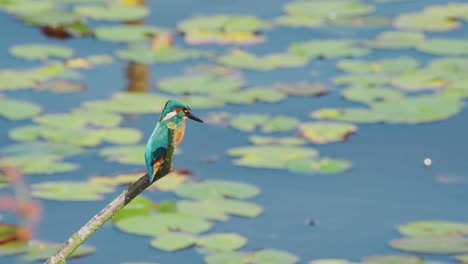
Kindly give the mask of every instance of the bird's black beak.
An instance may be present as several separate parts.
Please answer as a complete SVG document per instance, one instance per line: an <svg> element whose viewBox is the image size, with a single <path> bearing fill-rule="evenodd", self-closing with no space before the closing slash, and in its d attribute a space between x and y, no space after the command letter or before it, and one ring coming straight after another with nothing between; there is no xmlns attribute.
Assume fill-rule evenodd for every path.
<svg viewBox="0 0 468 264"><path fill-rule="evenodd" d="M198 122L203 123L203 120L202 120L189 112L189 113L184 114L187 115L185 116L193 120Z"/></svg>

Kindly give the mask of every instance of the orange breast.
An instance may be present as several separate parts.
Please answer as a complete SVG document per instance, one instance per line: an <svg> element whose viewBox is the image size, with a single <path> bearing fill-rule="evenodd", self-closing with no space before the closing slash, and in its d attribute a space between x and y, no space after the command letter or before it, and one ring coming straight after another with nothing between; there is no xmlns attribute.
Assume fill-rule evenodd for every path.
<svg viewBox="0 0 468 264"><path fill-rule="evenodd" d="M179 128L177 128L175 138L176 146L179 145L179 144L182 140L184 135L185 129L185 120L182 120L182 122Z"/></svg>

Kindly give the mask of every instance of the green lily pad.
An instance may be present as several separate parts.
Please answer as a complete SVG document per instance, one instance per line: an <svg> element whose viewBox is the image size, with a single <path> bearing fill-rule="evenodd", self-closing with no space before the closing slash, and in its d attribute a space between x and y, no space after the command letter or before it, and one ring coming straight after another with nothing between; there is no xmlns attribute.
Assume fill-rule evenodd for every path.
<svg viewBox="0 0 468 264"><path fill-rule="evenodd" d="M302 82L304 83L287 83L275 85L274 88L279 91L285 94L295 96L319 96L327 94L330 90L330 88L323 84L317 83L306 83Z"/></svg>
<svg viewBox="0 0 468 264"><path fill-rule="evenodd" d="M70 201L86 201L99 200L103 199L103 194L109 193L114 191L114 188L110 186L93 184L85 182L59 181L55 182L44 182L31 185L31 195L38 198L51 200Z"/></svg>
<svg viewBox="0 0 468 264"><path fill-rule="evenodd" d="M421 43L416 47L419 51L438 55L459 56L468 55L468 42L463 38L433 38Z"/></svg>
<svg viewBox="0 0 468 264"><path fill-rule="evenodd" d="M45 242L35 241L28 244L28 250L23 256L26 260L30 261L45 260L55 253L60 248L61 244L56 244ZM77 258L85 256L91 254L96 250L93 246L82 245L76 249L68 258Z"/></svg>
<svg viewBox="0 0 468 264"><path fill-rule="evenodd" d="M293 54L287 53L279 53L266 55L261 57L257 57L256 55L249 53L239 49L233 49L228 54L218 57L218 62L228 66L242 68L242 69L261 70L266 71L275 69L276 68L280 68L297 67L304 66L308 63L308 59L304 57Z"/></svg>
<svg viewBox="0 0 468 264"><path fill-rule="evenodd" d="M215 15L211 16L200 16L180 21L177 27L178 30L184 33L185 40L189 43L195 44L204 43L237 43L242 44L251 43L255 43L263 40L263 38L257 35L256 32L267 27L267 24L263 21L253 16L227 15Z"/></svg>
<svg viewBox="0 0 468 264"><path fill-rule="evenodd" d="M374 61L350 60L342 60L338 62L337 66L341 69L348 72L357 73L377 73L381 72L390 73L400 73L415 69L419 66L419 62L413 58L405 57L396 57L398 58L385 59Z"/></svg>
<svg viewBox="0 0 468 264"><path fill-rule="evenodd" d="M230 125L235 128L244 131L250 132L255 130L257 126L259 126L264 123L269 119L269 116L264 114L241 114L236 117L231 119L230 121Z"/></svg>
<svg viewBox="0 0 468 264"><path fill-rule="evenodd" d="M178 233L174 233L170 232L172 233L167 233L159 235L158 237L151 241L151 246L152 246L158 249L166 251L170 251L170 252L187 248L191 246L196 243L197 239L195 236L188 234Z"/></svg>
<svg viewBox="0 0 468 264"><path fill-rule="evenodd" d="M149 48L143 47L131 47L126 50L120 50L116 52L117 57L123 60L146 64L163 63L171 63L185 60L192 59L206 58L211 56L215 53L209 51L197 49L188 49L173 47L169 47L158 49L153 51Z"/></svg>
<svg viewBox="0 0 468 264"><path fill-rule="evenodd" d="M284 8L287 13L293 16L319 17L335 19L335 18L359 16L366 15L374 11L374 5L368 5L356 0L347 1L339 0L333 0L331 1L315 1L311 2L307 1L297 1L286 4Z"/></svg>
<svg viewBox="0 0 468 264"><path fill-rule="evenodd" d="M424 70L430 73L432 73L437 77L441 79L453 81L462 80L466 79L466 72L468 69L468 58L459 58L447 57L444 57L431 60Z"/></svg>
<svg viewBox="0 0 468 264"><path fill-rule="evenodd" d="M30 0L31 1L27 1L23 0L24 1L4 1L0 2L0 8L9 13L17 14L38 12L50 10L54 7L52 2L44 1L39 2Z"/></svg>
<svg viewBox="0 0 468 264"><path fill-rule="evenodd" d="M383 73L369 74L368 73L364 74L356 74L351 74L339 76L334 78L333 81L336 84L342 85L343 84L347 84L355 86L367 87L374 86L381 86L390 83L390 81L393 76L392 74Z"/></svg>
<svg viewBox="0 0 468 264"><path fill-rule="evenodd" d="M48 91L56 93L69 93L80 92L86 89L86 85L83 83L70 81L58 80L54 80L42 83L36 85L35 89L39 91Z"/></svg>
<svg viewBox="0 0 468 264"><path fill-rule="evenodd" d="M0 84L0 90L13 90L33 88L38 83L49 81L57 77L66 72L66 66L62 63L51 63L41 67L15 71L16 70L0 70L0 78L2 81Z"/></svg>
<svg viewBox="0 0 468 264"><path fill-rule="evenodd" d="M238 249L242 247L247 243L247 239L242 236L238 234L232 233L218 233L214 234L203 236L196 241L197 245L206 249L222 251L234 250Z"/></svg>
<svg viewBox="0 0 468 264"><path fill-rule="evenodd" d="M158 113L160 112L168 99L163 96L154 94L132 93L116 93L109 100L104 100L88 101L84 103L84 108L95 111L99 111L128 114Z"/></svg>
<svg viewBox="0 0 468 264"><path fill-rule="evenodd" d="M37 12L26 12L20 15L20 19L29 24L36 26L51 26L55 27L60 26L69 26L78 23L82 21L82 17L74 12L63 11L53 10L45 10Z"/></svg>
<svg viewBox="0 0 468 264"><path fill-rule="evenodd" d="M12 56L20 58L27 60L44 60L48 59L52 57L55 58L59 58L66 59L72 57L74 53L74 50L68 47L60 45L46 44L22 44L11 47L9 51Z"/></svg>
<svg viewBox="0 0 468 264"><path fill-rule="evenodd" d="M447 81L437 77L435 74L426 70L420 70L418 71L409 71L402 74L396 77L391 80L391 84L396 87L403 90L412 91L427 90L439 88L445 86L447 83Z"/></svg>
<svg viewBox="0 0 468 264"><path fill-rule="evenodd" d="M242 81L230 78L220 76L206 75L185 76L162 79L158 83L159 88L164 91L173 93L196 94L220 94L232 91L237 89L242 86Z"/></svg>
<svg viewBox="0 0 468 264"><path fill-rule="evenodd" d="M115 25L111 26L102 26L94 28L94 33L97 39L105 41L116 42L141 42L146 41L151 39L151 37L160 33L165 32L165 29L153 26L143 25Z"/></svg>
<svg viewBox="0 0 468 264"><path fill-rule="evenodd" d="M355 85L357 86L352 86L346 89L341 93L344 98L350 101L366 103L370 104L378 102L397 102L405 98L405 94L398 90L390 88L382 87L363 87Z"/></svg>
<svg viewBox="0 0 468 264"><path fill-rule="evenodd" d="M175 194L182 197L186 198L197 199L223 199L224 197L228 197L240 199L245 199L254 197L258 195L260 191L257 187L249 184L239 182L216 180L209 180L201 182L187 182L185 183L175 190Z"/></svg>
<svg viewBox="0 0 468 264"><path fill-rule="evenodd" d="M371 52L370 50L366 48L358 47L356 41L349 40L329 39L324 40L313 40L309 41L292 43L289 47L289 51L295 54L309 58L322 57L328 58L351 57L356 57L365 55Z"/></svg>
<svg viewBox="0 0 468 264"><path fill-rule="evenodd" d="M258 251L253 255L252 262L256 264L293 264L298 262L299 258L296 256L286 251L279 250L273 249L265 249Z"/></svg>
<svg viewBox="0 0 468 264"><path fill-rule="evenodd" d="M330 158L323 158L321 159L304 159L292 160L287 163L287 168L292 171L298 172L311 173L340 173L347 170L351 168L352 165L350 161L344 159Z"/></svg>
<svg viewBox="0 0 468 264"><path fill-rule="evenodd" d="M0 149L0 154L11 156L22 155L34 155L38 157L45 156L50 155L48 156L65 157L74 156L82 153L83 149L79 147L68 145L57 144L53 143L39 142L28 142L26 143L19 143L7 146Z"/></svg>
<svg viewBox="0 0 468 264"><path fill-rule="evenodd" d="M210 264L243 264L247 263L248 260L246 258L243 253L235 251L218 251L211 254L210 254L205 257L205 263Z"/></svg>
<svg viewBox="0 0 468 264"><path fill-rule="evenodd" d="M449 254L468 253L468 239L460 236L444 235L446 236L427 235L419 236L407 237L390 241L390 245L394 248L405 251L413 252L417 253L436 254Z"/></svg>
<svg viewBox="0 0 468 264"><path fill-rule="evenodd" d="M0 244L0 256L7 256L23 254L28 252L29 248L28 244L22 241L16 240Z"/></svg>
<svg viewBox="0 0 468 264"><path fill-rule="evenodd" d="M120 230L127 233L145 236L158 236L173 230L181 231L196 234L207 231L212 227L212 223L203 219L188 215L177 213L160 213L153 215L140 215L125 217L115 222L115 226Z"/></svg>
<svg viewBox="0 0 468 264"><path fill-rule="evenodd" d="M411 222L405 225L401 225L397 228L400 233L404 235L411 236L434 235L468 235L468 223L460 222L438 221L417 221L415 222Z"/></svg>
<svg viewBox="0 0 468 264"><path fill-rule="evenodd" d="M379 34L375 39L367 40L363 42L364 45L372 48L389 49L403 49L415 47L425 41L425 37L423 33L419 32L409 31L386 31Z"/></svg>
<svg viewBox="0 0 468 264"><path fill-rule="evenodd" d="M462 254L464 255L459 255L455 256L455 259L462 263L468 263L468 254Z"/></svg>
<svg viewBox="0 0 468 264"><path fill-rule="evenodd" d="M357 126L350 124L346 123L324 122L310 122L308 123L303 123L299 125L299 129L304 137L310 141L317 144L323 144L333 142L342 141L346 139L350 134L357 131Z"/></svg>
<svg viewBox="0 0 468 264"><path fill-rule="evenodd" d="M228 214L244 217L249 217L251 218L256 217L262 212L262 208L255 204L241 201L224 199L218 200L210 200L188 201L181 201L177 203L177 211L186 214L194 215L195 216L210 220L227 221L229 218Z"/></svg>
<svg viewBox="0 0 468 264"><path fill-rule="evenodd" d="M2 223L1 225L0 223L0 244L2 244L6 242L16 240L18 226L10 224L6 224Z"/></svg>
<svg viewBox="0 0 468 264"><path fill-rule="evenodd" d="M132 217L138 215L148 215L152 210L156 208L155 204L149 199L141 195L140 195L136 197L129 203L123 208L116 213L112 218L112 222L116 222L126 217Z"/></svg>
<svg viewBox="0 0 468 264"><path fill-rule="evenodd" d="M77 14L98 20L115 21L130 21L142 19L146 17L150 14L150 10L146 6L142 5L110 5L106 6L90 5L79 5L81 6L76 6L74 10Z"/></svg>
<svg viewBox="0 0 468 264"><path fill-rule="evenodd" d="M251 135L253 136L249 136L249 140L252 144L257 145L276 145L293 146L297 146L306 144L306 142L304 139L297 137L274 137L255 135Z"/></svg>
<svg viewBox="0 0 468 264"><path fill-rule="evenodd" d="M308 264L353 264L353 263L347 260L343 259L319 259L317 260L312 261Z"/></svg>
<svg viewBox="0 0 468 264"><path fill-rule="evenodd" d="M280 116L282 115L271 118L262 125L262 131L267 133L276 132L288 131L297 127L300 121L296 118L287 116Z"/></svg>
<svg viewBox="0 0 468 264"><path fill-rule="evenodd" d="M316 157L319 153L315 149L303 147L270 146L249 146L245 147L240 147L229 149L227 153L231 156L241 158L234 160L235 165L243 166L261 168L271 168L273 169L286 168L289 161Z"/></svg>
<svg viewBox="0 0 468 264"><path fill-rule="evenodd" d="M362 261L363 264L443 264L443 262L433 261L428 261L423 258L418 256L408 255L374 255L376 256L371 256L363 258Z"/></svg>
<svg viewBox="0 0 468 264"><path fill-rule="evenodd" d="M138 165L144 165L144 160L143 155L145 147L144 145L133 145L129 146L121 146L107 147L102 149L99 153L100 156L106 157L108 161L118 162L123 164Z"/></svg>
<svg viewBox="0 0 468 264"><path fill-rule="evenodd" d="M49 174L72 171L77 169L79 165L72 163L66 162L62 162L58 156L50 155L45 153L41 154L28 154L16 156L12 156L5 158L0 158L0 167L13 166L19 169L22 173L27 174Z"/></svg>
<svg viewBox="0 0 468 264"><path fill-rule="evenodd" d="M113 113L101 111L94 111L80 108L66 114L47 114L38 116L33 119L33 121L42 125L45 126L64 129L65 128L83 128L91 126L96 127L116 127L121 123L122 119L120 115Z"/></svg>
<svg viewBox="0 0 468 264"><path fill-rule="evenodd" d="M282 101L288 97L285 94L272 89L268 87L252 87L248 89L232 91L227 93L220 94L216 94L216 97L221 98L229 103L240 104L250 104L256 102L266 102L270 103Z"/></svg>
<svg viewBox="0 0 468 264"><path fill-rule="evenodd" d="M315 118L362 123L369 123L384 122L397 124L398 123L408 123L412 124L432 122L446 119L460 112L462 108L462 103L458 97L441 96L433 95L421 95L423 96L409 97L397 102L380 102L372 104L370 109L359 108L337 109L321 109L310 114Z"/></svg>
<svg viewBox="0 0 468 264"><path fill-rule="evenodd" d="M18 120L30 118L36 115L41 111L41 107L31 102L7 98L0 95L0 116L12 120Z"/></svg>

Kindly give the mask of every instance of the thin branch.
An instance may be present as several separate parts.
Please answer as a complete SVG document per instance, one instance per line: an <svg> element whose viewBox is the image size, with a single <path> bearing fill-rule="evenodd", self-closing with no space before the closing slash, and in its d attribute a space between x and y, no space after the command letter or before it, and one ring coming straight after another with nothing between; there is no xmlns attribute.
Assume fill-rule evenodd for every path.
<svg viewBox="0 0 468 264"><path fill-rule="evenodd" d="M153 182L149 183L147 173L127 188L127 190L123 192L98 213L66 241L55 254L46 261L46 264L61 264L65 263L68 256L69 256L96 231L110 219L114 215L154 182L170 173L172 169L172 160L175 148L175 134L176 124L172 122L167 125L168 129L168 145L164 161L162 168L158 170L153 180Z"/></svg>

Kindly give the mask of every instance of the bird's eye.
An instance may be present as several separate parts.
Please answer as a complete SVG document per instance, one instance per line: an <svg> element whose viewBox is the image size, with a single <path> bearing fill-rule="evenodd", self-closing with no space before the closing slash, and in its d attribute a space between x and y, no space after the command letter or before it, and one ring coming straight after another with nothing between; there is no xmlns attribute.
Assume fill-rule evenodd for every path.
<svg viewBox="0 0 468 264"><path fill-rule="evenodd" d="M188 113L189 112L188 109L184 109L183 111L184 113Z"/></svg>

